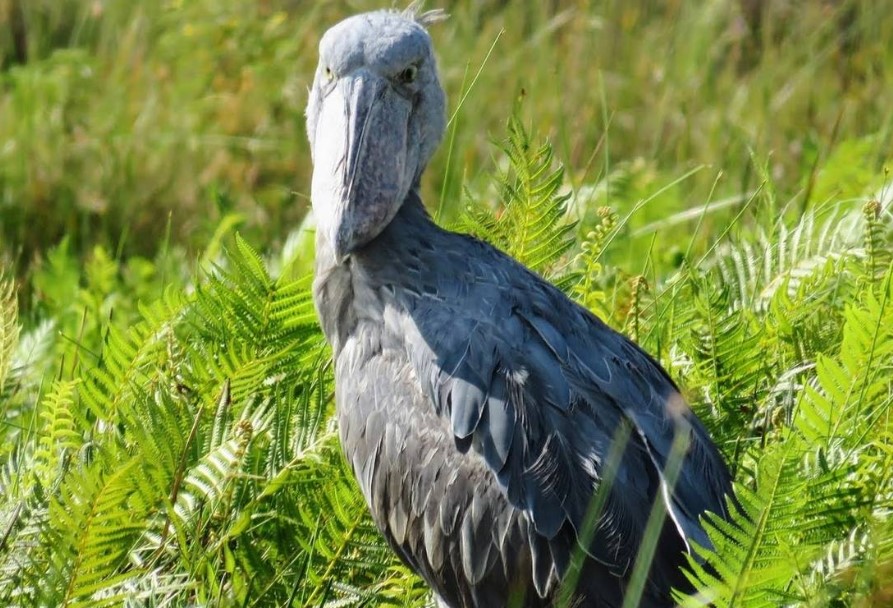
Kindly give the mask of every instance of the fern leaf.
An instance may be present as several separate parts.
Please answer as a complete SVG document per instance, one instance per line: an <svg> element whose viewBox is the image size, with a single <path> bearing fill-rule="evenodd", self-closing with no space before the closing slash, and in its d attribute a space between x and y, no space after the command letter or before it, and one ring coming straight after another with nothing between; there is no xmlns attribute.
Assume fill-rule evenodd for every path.
<svg viewBox="0 0 893 608"><path fill-rule="evenodd" d="M708 534L715 547L713 552L700 548L697 552L706 564L692 558L688 561L692 571L690 578L698 588L699 594L679 599L682 606L715 606L722 608L737 606L772 607L796 601L789 584L800 574L800 570L820 553L822 546L804 532L804 520L821 522L822 510L828 506L828 492L821 493L817 490L834 487L838 481L835 477L803 478L800 466L800 447L797 441L789 441L783 448L769 451L760 459L754 489L736 484L736 495L741 511L730 523L711 515L706 518ZM736 512L736 506L729 505L732 512ZM825 500L816 500L823 495Z"/></svg>
<svg viewBox="0 0 893 608"><path fill-rule="evenodd" d="M88 466L68 478L59 495L50 505L51 538L55 545L56 559L65 558L64 562L56 563L61 577L56 584L60 584L60 605L78 605L102 599L111 603L114 599L95 595L107 586L138 574L137 570L126 568L126 555L145 526L146 511L136 509L130 500L139 485L147 480L141 470L147 466L138 456L119 462L115 470L99 473Z"/></svg>
<svg viewBox="0 0 893 608"><path fill-rule="evenodd" d="M35 488L35 484L27 482L28 472L34 468L34 459L32 454L20 450L12 453L0 473L0 524L0 604L13 606L38 604L42 582L45 577L48 547L45 542L48 516L48 511L44 497Z"/></svg>
<svg viewBox="0 0 893 608"><path fill-rule="evenodd" d="M168 291L163 298L150 307L143 307L143 320L125 329L111 326L108 330L100 364L90 370L79 392L94 418L111 422L116 420L121 406L133 397L133 388L147 382L157 361L163 357L168 345L168 335L186 305L184 299L178 292Z"/></svg>
<svg viewBox="0 0 893 608"><path fill-rule="evenodd" d="M532 269L554 279L559 279L561 267L569 262L563 257L575 245L574 232L576 224L567 220L567 207L571 194L561 194L564 177L564 167L555 166L552 148L548 142L535 146L530 135L516 112L509 120L507 138L500 148L508 162L508 167L497 175L495 184L500 194L501 206L496 213L479 204L469 205L460 223L462 228L496 245Z"/></svg>
<svg viewBox="0 0 893 608"><path fill-rule="evenodd" d="M63 462L81 447L83 441L72 415L77 380L57 382L40 404L39 415L43 422L38 448L35 454L35 472L42 487L50 487L63 472Z"/></svg>
<svg viewBox="0 0 893 608"><path fill-rule="evenodd" d="M734 246L724 246L706 267L717 272L723 283L731 288L737 306L750 307L758 311L765 310L775 293L782 287L786 288L791 296L795 295L801 283L832 262L840 272L845 267L847 259L860 259L865 253L859 244L857 227L862 220L861 213L851 209L835 208L823 218L815 210L804 213L792 227L779 221L772 235L761 231L753 241L746 241Z"/></svg>
<svg viewBox="0 0 893 608"><path fill-rule="evenodd" d="M893 261L893 248L891 248L890 229L891 217L883 215L883 209L880 202L873 199L866 203L862 210L865 220L863 232L863 239L865 254L865 270L868 276L876 279L882 277L885 271Z"/></svg>
<svg viewBox="0 0 893 608"><path fill-rule="evenodd" d="M867 289L861 302L848 306L844 315L845 321L839 355L835 357L819 355L816 367L816 383L803 391L795 426L811 441L827 447L838 441L848 445L858 445L888 414L893 404L893 394L890 389L889 378L893 370L893 300L891 290L891 278L893 271L891 266L879 290Z"/></svg>
<svg viewBox="0 0 893 608"><path fill-rule="evenodd" d="M218 503L226 498L233 482L241 473L247 462L249 444L257 435L265 432L270 422L270 417L264 403L257 407L243 409L243 416L226 435L226 439L213 447L205 455L186 475L178 503L174 509L175 514L185 523L192 521L199 508L206 507L212 511L221 511Z"/></svg>
<svg viewBox="0 0 893 608"><path fill-rule="evenodd" d="M18 342L19 333L17 301L13 283L6 280L0 273L0 394L2 394Z"/></svg>

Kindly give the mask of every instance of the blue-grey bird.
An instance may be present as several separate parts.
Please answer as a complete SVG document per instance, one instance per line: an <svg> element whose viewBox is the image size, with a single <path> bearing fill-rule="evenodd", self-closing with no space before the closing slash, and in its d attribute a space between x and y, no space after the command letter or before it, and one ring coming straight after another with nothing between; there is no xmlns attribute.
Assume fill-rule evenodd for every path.
<svg viewBox="0 0 893 608"><path fill-rule="evenodd" d="M334 351L337 413L342 443L374 520L393 550L432 587L440 604L453 607L553 606L578 545L585 554L570 606L621 606L652 506L657 503L666 513L640 605L671 606L670 587L687 587L680 569L691 541L710 546L698 518L706 511L727 515L724 495L730 492L730 475L719 453L665 371L649 355L518 262L484 242L440 228L429 217L418 194L421 176L445 129L445 102L426 25L443 14L413 9L360 14L335 25L320 39L320 60L305 112L313 162L311 197L317 223L314 297L323 330ZM585 536L587 512L605 476L612 444L625 428L628 439L592 533ZM688 443L674 487L665 473L675 436Z"/></svg>

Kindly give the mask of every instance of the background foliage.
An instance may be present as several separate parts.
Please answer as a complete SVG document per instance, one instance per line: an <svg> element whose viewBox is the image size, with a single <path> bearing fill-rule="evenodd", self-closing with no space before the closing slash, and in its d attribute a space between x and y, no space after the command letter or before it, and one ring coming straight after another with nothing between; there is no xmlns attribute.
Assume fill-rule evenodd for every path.
<svg viewBox="0 0 893 608"><path fill-rule="evenodd" d="M305 222L310 167L301 116L319 37L329 24L373 4L284 0L113 2L101 0L0 0L0 485L0 605L423 606L430 600L423 585L390 554L369 520L337 445L329 358L308 296L313 224ZM893 13L868 1L454 2L451 19L433 30L452 110L446 141L425 177L424 196L442 223L475 233L510 251L654 353L682 385L734 470L745 517L710 527L716 550L691 566L700 595L679 600L689 606L881 606L893 603L893 305L893 196L884 164L890 161Z"/></svg>

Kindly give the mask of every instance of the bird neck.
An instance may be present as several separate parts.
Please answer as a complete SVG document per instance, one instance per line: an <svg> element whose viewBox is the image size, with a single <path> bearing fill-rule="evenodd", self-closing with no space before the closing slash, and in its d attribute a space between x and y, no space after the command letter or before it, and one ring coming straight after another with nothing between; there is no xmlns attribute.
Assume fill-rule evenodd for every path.
<svg viewBox="0 0 893 608"><path fill-rule="evenodd" d="M399 257L407 248L413 248L413 244L426 237L432 232L440 231L429 215L416 190L411 189L395 216L381 233L360 248L340 264L336 262L332 247L322 231L317 231L316 244L316 268L317 274L328 271L336 266L364 265L370 261L390 256L393 261L395 256Z"/></svg>
<svg viewBox="0 0 893 608"><path fill-rule="evenodd" d="M409 192L396 216L385 229L380 236L385 242L380 244L395 245L389 242L399 237L405 239L407 243L412 242L414 234L419 236L437 228L426 209L416 189L412 188Z"/></svg>
<svg viewBox="0 0 893 608"><path fill-rule="evenodd" d="M384 298L403 300L405 288L410 286L422 266L432 270L433 261L419 258L436 249L436 244L445 232L435 224L426 210L417 192L412 189L395 216L380 234L338 264L331 246L322 231L317 231L316 246L316 263L313 292L315 304L324 330L337 355L346 338L353 330L359 316L367 315L369 307L385 307Z"/></svg>

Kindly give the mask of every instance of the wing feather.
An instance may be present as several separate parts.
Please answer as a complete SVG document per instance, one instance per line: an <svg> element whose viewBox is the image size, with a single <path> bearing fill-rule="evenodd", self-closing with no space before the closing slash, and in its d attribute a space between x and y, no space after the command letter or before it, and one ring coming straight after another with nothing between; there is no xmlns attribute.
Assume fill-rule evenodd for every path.
<svg viewBox="0 0 893 608"><path fill-rule="evenodd" d="M697 519L706 510L724 513L723 494L730 490L729 474L703 428L685 404L672 380L648 354L519 265L490 280L485 275L466 293L465 302L486 302L479 307L451 308L438 298L421 302L413 314L419 334L409 349L416 373L437 411L448 420L459 447L477 452L499 483L510 503L527 518L534 582L541 597L565 571L587 509L602 480L604 465L620 425L633 427L593 539L584 547L592 558L622 577L634 561L653 502L664 503L682 548L690 537L702 545L708 541ZM690 433L691 442L677 487L669 489L663 474L676 432ZM447 535L458 527L462 539L476 538L477 510L473 502L460 522L456 508L441 504L440 524ZM463 549L463 570L468 580L477 580L491 560L488 550L478 557Z"/></svg>
<svg viewBox="0 0 893 608"><path fill-rule="evenodd" d="M482 428L481 441L484 458L493 470L499 473L505 468L515 431L517 419L514 406L508 397L505 374L495 370L490 383L486 407L486 429Z"/></svg>

